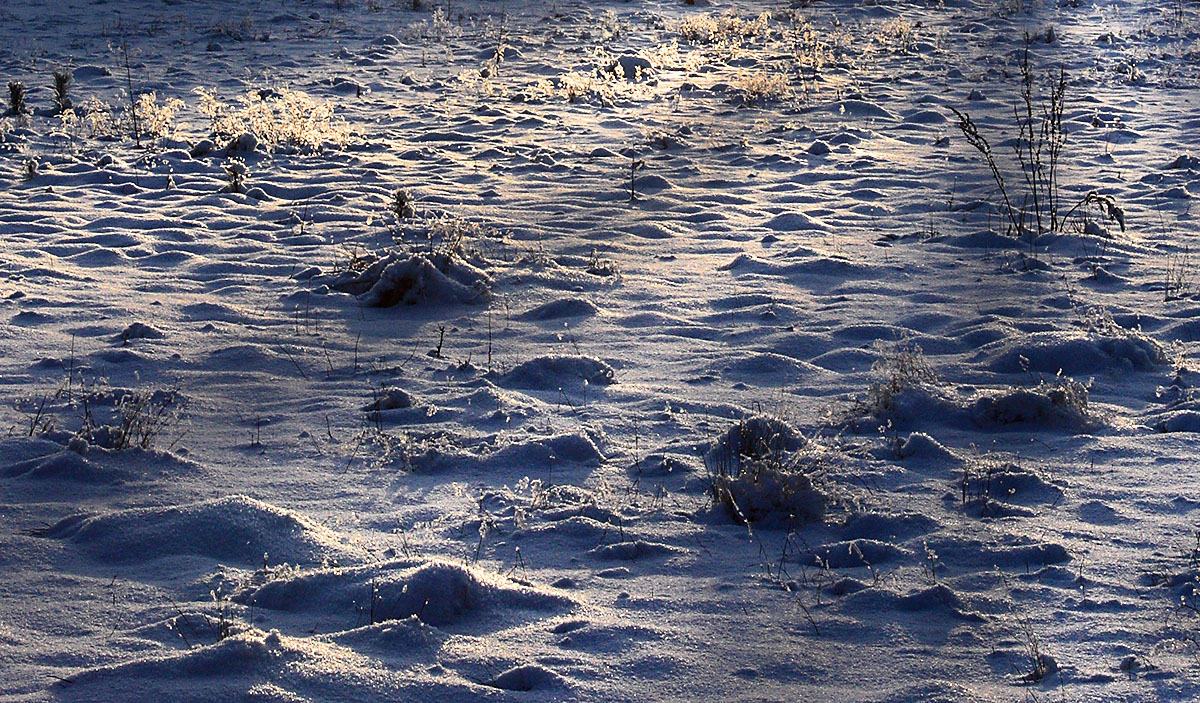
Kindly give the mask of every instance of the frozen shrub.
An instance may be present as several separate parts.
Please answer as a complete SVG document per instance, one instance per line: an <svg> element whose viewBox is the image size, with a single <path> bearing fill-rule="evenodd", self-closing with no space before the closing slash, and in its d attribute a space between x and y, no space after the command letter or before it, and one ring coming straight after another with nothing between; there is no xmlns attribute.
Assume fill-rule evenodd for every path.
<svg viewBox="0 0 1200 703"><path fill-rule="evenodd" d="M641 73L635 69L634 79L626 79L624 70L620 65L610 63L603 69L598 68L590 72L573 71L556 78L554 82L540 82L532 87L531 96L535 98L557 94L570 103L593 103L601 105L613 105L617 99L634 99L647 95L647 89L644 82L640 81Z"/></svg>
<svg viewBox="0 0 1200 703"><path fill-rule="evenodd" d="M896 397L908 389L937 383L937 376L926 359L920 346L914 343L899 343L888 345L882 342L876 342L875 349L879 356L871 368L873 379L868 389L866 397L857 401L852 414L859 416L885 416L895 409Z"/></svg>
<svg viewBox="0 0 1200 703"><path fill-rule="evenodd" d="M59 116L65 133L94 139L119 140L133 134L136 123L138 136L159 139L171 138L175 131L175 117L185 104L179 99L167 99L160 102L157 95L153 92L140 95L133 105L132 114L129 107L119 110L115 109L110 105L94 98L86 100L75 107L61 110Z"/></svg>
<svg viewBox="0 0 1200 703"><path fill-rule="evenodd" d="M53 100L56 114L60 114L72 107L72 101L69 95L70 88L73 82L73 75L70 70L65 68L53 71L53 83L54 93Z"/></svg>
<svg viewBox="0 0 1200 703"><path fill-rule="evenodd" d="M1096 338L1096 345L1111 357L1125 361L1135 368L1146 369L1167 363L1168 356L1162 345L1145 334L1139 329L1130 329L1117 324L1110 311L1101 307L1090 307L1084 313L1083 322L1092 336Z"/></svg>
<svg viewBox="0 0 1200 703"><path fill-rule="evenodd" d="M735 521L746 523L777 520L809 522L824 518L828 497L816 484L832 464L829 453L821 446L804 438L783 421L769 416L755 416L740 422L719 439L705 456L713 505L721 505Z"/></svg>
<svg viewBox="0 0 1200 703"><path fill-rule="evenodd" d="M703 44L738 44L745 40L764 36L768 33L771 16L767 11L754 18L745 19L731 13L722 15L700 14L690 16L681 21L678 32L686 41Z"/></svg>
<svg viewBox="0 0 1200 703"><path fill-rule="evenodd" d="M76 136L97 139L115 139L120 137L118 122L110 105L94 98L86 100L74 107L63 111L59 115L64 133Z"/></svg>
<svg viewBox="0 0 1200 703"><path fill-rule="evenodd" d="M235 158L229 158L222 166L227 182L220 192L225 193L236 193L240 194L245 192L245 183L248 173L247 168L242 160Z"/></svg>
<svg viewBox="0 0 1200 703"><path fill-rule="evenodd" d="M179 110L185 105L181 99L166 99L159 103L157 93L152 92L139 95L134 107L138 127L142 136L159 139L164 139L172 136L174 129L174 119Z"/></svg>
<svg viewBox="0 0 1200 703"><path fill-rule="evenodd" d="M88 443L116 451L135 448L151 449L160 435L178 422L182 408L182 397L177 390L160 390L137 389L122 391L115 391L113 395L114 423L90 427L91 415L87 418L82 433Z"/></svg>
<svg viewBox="0 0 1200 703"><path fill-rule="evenodd" d="M268 150L293 148L305 151L318 151L328 146L343 148L349 142L350 130L344 120L336 115L332 104L318 100L301 91L264 89L247 93L241 106L233 106L221 100L214 92L197 89L200 112L209 120L211 132L216 139L228 142L250 133Z"/></svg>
<svg viewBox="0 0 1200 703"><path fill-rule="evenodd" d="M880 26L874 40L880 46L898 53L908 53L915 47L917 26L902 16L884 21Z"/></svg>
<svg viewBox="0 0 1200 703"><path fill-rule="evenodd" d="M733 90L730 100L735 104L741 106L763 105L785 99L791 95L791 90L787 77L783 74L759 70L751 72L742 72L733 84Z"/></svg>
<svg viewBox="0 0 1200 703"><path fill-rule="evenodd" d="M732 427L710 448L707 458L711 464L736 467L743 457L758 458L797 451L806 444L805 438L783 420L769 415L756 415L745 419Z"/></svg>
<svg viewBox="0 0 1200 703"><path fill-rule="evenodd" d="M330 285L335 289L358 296L366 305L388 307L400 304L474 304L491 300L491 277L479 267L486 265L486 259L470 244L497 234L482 224L446 213L431 217L417 217L412 198L406 191L396 191L384 221L396 246L376 252L352 250L350 260Z"/></svg>
<svg viewBox="0 0 1200 703"><path fill-rule="evenodd" d="M414 204L415 200L413 196L406 190L402 189L398 189L393 192L392 199L389 203L388 209L394 220L397 224L403 220L415 217L416 213Z"/></svg>
<svg viewBox="0 0 1200 703"><path fill-rule="evenodd" d="M411 24L399 33L402 39L444 45L448 40L462 35L462 29L453 23L447 10L442 7L435 7L429 20L422 20ZM413 0L413 9L417 11L419 5L423 5L425 0Z"/></svg>
<svg viewBox="0 0 1200 703"><path fill-rule="evenodd" d="M20 81L8 81L9 97L9 107L8 114L12 116L18 116L27 114L26 97L26 86Z"/></svg>
<svg viewBox="0 0 1200 703"><path fill-rule="evenodd" d="M1030 389L1013 389L980 397L968 409L971 418L978 425L995 425L1002 426L1020 423L1084 430L1094 426L1098 421L1090 412L1088 385L1060 374L1053 383L1042 381L1037 387Z"/></svg>
<svg viewBox="0 0 1200 703"><path fill-rule="evenodd" d="M737 474L717 472L710 474L713 503L723 505L737 522L758 522L773 518L787 518L805 522L820 520L824 517L826 496L815 487L812 476L800 468L765 460L744 461Z"/></svg>
<svg viewBox="0 0 1200 703"><path fill-rule="evenodd" d="M699 69L704 62L703 52L699 50L690 51L685 55L681 50L677 40L673 39L668 42L639 52L639 56L645 58L654 69L673 68L678 68L690 73Z"/></svg>
<svg viewBox="0 0 1200 703"><path fill-rule="evenodd" d="M929 420L951 421L964 418L960 402L946 392L926 358L920 346L911 342L888 343L876 341L874 348L879 357L872 365L866 392L851 398L848 405L828 408L825 419L831 426L847 428L856 433L879 432L889 437L898 452L900 439L895 432Z"/></svg>

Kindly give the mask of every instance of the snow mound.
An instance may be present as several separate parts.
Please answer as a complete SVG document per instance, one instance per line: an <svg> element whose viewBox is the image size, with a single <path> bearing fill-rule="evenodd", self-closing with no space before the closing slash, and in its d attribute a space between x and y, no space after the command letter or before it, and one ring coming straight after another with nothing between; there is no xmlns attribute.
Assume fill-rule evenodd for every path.
<svg viewBox="0 0 1200 703"><path fill-rule="evenodd" d="M756 522L773 519L793 518L805 522L818 521L824 517L827 496L816 487L811 476L802 471L788 469L768 463L744 463L741 471L735 475L717 474L712 477L712 490L714 502L724 505L734 519L740 522Z"/></svg>
<svg viewBox="0 0 1200 703"><path fill-rule="evenodd" d="M1132 520L1110 505L1102 501L1094 500L1080 504L1077 509L1077 513L1083 522L1093 525L1111 526L1128 523Z"/></svg>
<svg viewBox="0 0 1200 703"><path fill-rule="evenodd" d="M443 627L461 622L473 615L513 610L561 612L574 605L568 598L543 589L523 585L503 577L448 562L400 560L364 567L325 569L271 582L237 595L236 600L249 606L289 612L316 614L351 623L365 618L378 622L416 618L429 625Z"/></svg>
<svg viewBox="0 0 1200 703"><path fill-rule="evenodd" d="M57 452L13 463L3 468L3 476L16 477L76 481L86 483L99 483L115 480L116 476L110 472L96 466L76 452L63 449L59 446Z"/></svg>
<svg viewBox="0 0 1200 703"><path fill-rule="evenodd" d="M209 703L213 701L245 701L249 703L289 703L316 700L406 700L414 698L436 700L471 700L479 696L479 687L457 676L437 676L409 666L397 671L379 667L379 660L361 655L338 643L317 638L297 638L250 629L207 646L199 646L165 656L156 654L113 665L90 668L72 675L52 689L56 700L71 701L160 698L183 703ZM389 661L408 653L399 648L388 653Z"/></svg>
<svg viewBox="0 0 1200 703"><path fill-rule="evenodd" d="M895 389L891 386L880 393L878 385L872 386L865 397L856 398L840 419L836 419L836 424L843 425L857 433L877 432L880 426L889 423L896 430L909 430L919 422L923 424L959 424L963 421L964 409L951 399L944 397L943 390L928 383ZM921 440L917 440L914 450L922 445Z"/></svg>
<svg viewBox="0 0 1200 703"><path fill-rule="evenodd" d="M622 560L631 561L643 558L681 553L683 550L665 544L641 540L632 540L597 547L589 552L595 557L606 560Z"/></svg>
<svg viewBox="0 0 1200 703"><path fill-rule="evenodd" d="M450 469L458 473L468 470L495 476L500 472L520 471L524 475L531 471L540 471L566 463L589 465L599 464L605 457L590 437L582 433L567 433L543 437L516 432L512 436L494 437L490 441L465 449L460 448L449 451L434 447L409 457L409 469L428 474Z"/></svg>
<svg viewBox="0 0 1200 703"><path fill-rule="evenodd" d="M958 595L945 584L938 584L927 588L915 590L902 594L881 588L870 588L861 590L846 597L845 604L882 612L893 611L921 614L943 614L959 620L980 621L984 618L977 613L969 610Z"/></svg>
<svg viewBox="0 0 1200 703"><path fill-rule="evenodd" d="M956 462L960 460L956 454L928 434L920 432L912 432L899 447L898 454L901 459L917 458L927 462L932 461L949 461Z"/></svg>
<svg viewBox="0 0 1200 703"><path fill-rule="evenodd" d="M857 433L872 432L885 423L896 430L910 430L916 423L987 429L998 429L1018 425L1026 429L1043 428L1088 433L1103 425L1103 417L1095 413L1089 402L1089 386L1066 376L1059 376L1052 382L1044 381L1032 388L1007 388L979 391L973 399L964 400L949 396L945 390L930 382L896 384L891 382L873 384L865 397L854 398L851 405L833 418L834 424L846 427ZM961 462L961 457L921 432L914 432L897 447L899 459L918 455L928 461Z"/></svg>
<svg viewBox="0 0 1200 703"><path fill-rule="evenodd" d="M871 567L910 555L909 551L891 544L871 539L856 539L853 540L825 545L799 557L801 564L826 566L832 569Z"/></svg>
<svg viewBox="0 0 1200 703"><path fill-rule="evenodd" d="M595 315L598 311L597 307L589 301L581 298L562 298L538 306L522 314L522 319L537 321L555 320L570 317L581 317Z"/></svg>
<svg viewBox="0 0 1200 703"><path fill-rule="evenodd" d="M513 691L531 691L536 689L555 688L566 688L565 681L562 677L546 668L530 664L516 667L506 670L495 677L490 685L499 689Z"/></svg>
<svg viewBox="0 0 1200 703"><path fill-rule="evenodd" d="M783 355L771 353L758 353L742 358L737 358L723 365L720 371L726 378L745 383L760 383L765 385L778 383L779 378L793 379L812 373L812 366Z"/></svg>
<svg viewBox="0 0 1200 703"><path fill-rule="evenodd" d="M1054 502L1061 498L1063 493L1059 487L1047 481L1039 475L1018 465L1009 464L987 474L986 480L992 493L1004 496L1010 501L1019 502Z"/></svg>
<svg viewBox="0 0 1200 703"><path fill-rule="evenodd" d="M430 304L434 305L486 303L491 297L490 289L491 279L487 274L453 254L436 253L428 255L392 253L373 261L360 271L347 271L338 276L331 285L333 289L356 295L363 304L373 307L390 307L403 304L408 305Z"/></svg>
<svg viewBox="0 0 1200 703"><path fill-rule="evenodd" d="M594 516L577 514L563 517L561 512L556 516L552 517L542 514L543 520L529 524L521 530L524 534L548 534L558 538L563 538L595 544L612 538L615 524L618 524L618 517L612 513L604 514L600 508L594 507L587 512L595 512ZM575 512L584 512L581 505Z"/></svg>
<svg viewBox="0 0 1200 703"><path fill-rule="evenodd" d="M140 685L142 695L154 692L164 694L170 691L172 700L197 701L208 699L202 688L189 692L189 686L180 685L185 680L220 680L224 683L237 685L258 671L277 668L285 656L279 635L252 631L229 637L213 645L191 649L175 656L136 660L125 663L88 670L72 677L70 685L63 684L61 692L66 699L88 700L87 691L94 686L103 690L106 686L137 680Z"/></svg>
<svg viewBox="0 0 1200 703"><path fill-rule="evenodd" d="M362 557L360 553L343 545L336 534L298 514L242 495L236 495L209 501L165 507L127 509L94 516L83 514L67 517L47 529L46 536L70 541L81 546L98 559L120 563L138 562L176 555L188 555L261 566L265 558L273 563L309 564L330 560Z"/></svg>
<svg viewBox="0 0 1200 703"><path fill-rule="evenodd" d="M1045 543L996 548L985 550L984 555L993 565L1002 568L1025 568L1045 566L1067 562L1071 560L1071 556L1064 546L1054 543Z"/></svg>
<svg viewBox="0 0 1200 703"><path fill-rule="evenodd" d="M744 458L759 459L786 452L795 452L807 445L807 440L785 420L769 415L755 415L746 418L730 428L713 443L706 455L706 461L711 465L715 466L727 464L736 467Z"/></svg>
<svg viewBox="0 0 1200 703"><path fill-rule="evenodd" d="M1020 423L1046 427L1053 427L1079 431L1086 431L1098 425L1098 420L1089 411L1089 398L1087 386L1080 382L1062 378L1057 384L1043 383L1032 389L1011 389L979 397L967 409L973 422L980 426L1006 426Z"/></svg>
<svg viewBox="0 0 1200 703"><path fill-rule="evenodd" d="M1061 487L1050 482L1037 473L1018 464L985 460L964 463L961 475L947 495L947 500L958 500L964 509L976 512L983 517L995 517L1007 515L1032 515L1031 511L1015 507L1055 504L1062 500L1064 493Z"/></svg>
<svg viewBox="0 0 1200 703"><path fill-rule="evenodd" d="M596 385L605 386L614 383L614 369L604 362L594 358L583 356L541 356L522 363L502 377L504 385L531 390L553 390L581 385Z"/></svg>
<svg viewBox="0 0 1200 703"><path fill-rule="evenodd" d="M530 466L555 461L565 461L577 463L589 463L602 461L604 456L589 437L579 433L567 433L538 440L510 445L495 454L492 459L516 465Z"/></svg>
<svg viewBox="0 0 1200 703"><path fill-rule="evenodd" d="M639 194L657 193L671 188L673 184L664 177L654 174L642 175L635 180L635 192ZM640 228L642 232L648 231L645 228ZM656 228L653 231L657 233L660 229Z"/></svg>
<svg viewBox="0 0 1200 703"><path fill-rule="evenodd" d="M608 68L610 74L618 75L628 80L638 80L651 77L653 73L653 64L646 58L633 54L625 54L616 58Z"/></svg>
<svg viewBox="0 0 1200 703"><path fill-rule="evenodd" d="M848 99L831 105L827 108L830 112L847 118L896 120L898 116L874 102L858 99Z"/></svg>
<svg viewBox="0 0 1200 703"><path fill-rule="evenodd" d="M1168 165L1166 169L1173 170L1200 170L1200 158L1189 154L1181 154Z"/></svg>
<svg viewBox="0 0 1200 703"><path fill-rule="evenodd" d="M1052 542L1038 542L1022 537L1007 537L1002 539L1009 544L986 544L978 539L955 537L930 537L927 541L929 547L937 553L941 563L964 569L982 569L993 568L1026 570L1070 561L1070 554L1063 545Z"/></svg>
<svg viewBox="0 0 1200 703"><path fill-rule="evenodd" d="M361 409L368 412L374 412L398 409L403 409L412 407L414 403L412 396L406 391L400 388L392 387L387 387L378 392L372 402Z"/></svg>
<svg viewBox="0 0 1200 703"><path fill-rule="evenodd" d="M0 476L76 482L86 484L102 484L200 472L201 468L193 462L162 451L137 447L116 452L91 445L82 437L62 430L57 430L35 439L21 438L0 442L0 455L6 463L0 465ZM92 433L97 434L100 428L95 428Z"/></svg>
<svg viewBox="0 0 1200 703"><path fill-rule="evenodd" d="M869 703L910 703L915 700L924 703L959 703L975 699L978 693L975 689L966 687L956 682L947 680L932 680L925 683L915 684L899 688L882 698L875 698L867 699Z"/></svg>
<svg viewBox="0 0 1200 703"><path fill-rule="evenodd" d="M0 440L0 456L3 456L8 467L34 460L46 458L63 450L62 444L39 437L28 438L22 437ZM5 475L15 475L21 472L10 473L6 470Z"/></svg>
<svg viewBox="0 0 1200 703"><path fill-rule="evenodd" d="M993 369L1002 372L1017 372L1030 371L1054 374L1061 372L1070 375L1102 372L1114 369L1125 370L1148 370L1166 362L1166 355L1160 343L1138 332L1126 330L1119 334L1087 335L1047 332L1029 335L1022 343L1009 347L993 364Z"/></svg>
<svg viewBox="0 0 1200 703"><path fill-rule="evenodd" d="M120 344L125 344L134 339L161 339L165 337L164 333L152 326L139 322L135 322L126 327L122 332L114 337L113 342Z"/></svg>
<svg viewBox="0 0 1200 703"><path fill-rule="evenodd" d="M314 639L335 643L361 652L366 651L378 652L393 658L398 652L414 657L433 658L445 641L446 634L413 616L406 619L391 620L324 635L318 635Z"/></svg>
<svg viewBox="0 0 1200 703"><path fill-rule="evenodd" d="M874 512L855 513L845 524L841 533L843 537L851 539L886 540L903 540L930 533L942 526L935 519L916 513L885 514Z"/></svg>
<svg viewBox="0 0 1200 703"><path fill-rule="evenodd" d="M777 215L765 223L765 227L777 232L812 231L829 231L828 225L816 218L800 212L790 212Z"/></svg>
<svg viewBox="0 0 1200 703"><path fill-rule="evenodd" d="M1166 433L1180 432L1191 433L1200 433L1200 412L1193 410L1182 410L1166 413L1154 424L1155 431Z"/></svg>

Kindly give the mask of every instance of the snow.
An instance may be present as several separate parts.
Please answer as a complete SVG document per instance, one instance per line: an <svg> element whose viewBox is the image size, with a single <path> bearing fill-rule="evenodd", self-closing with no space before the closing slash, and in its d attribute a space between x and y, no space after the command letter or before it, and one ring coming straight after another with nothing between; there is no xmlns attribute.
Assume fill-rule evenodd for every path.
<svg viewBox="0 0 1200 703"><path fill-rule="evenodd" d="M1200 425L1194 199L1200 194L1200 8L1195 3L828 0L821 2L283 0L275 3L8 0L0 9L0 79L24 83L27 112L0 116L0 520L0 699L16 701L468 701L482 700L1161 701L1200 697L1197 442ZM1039 97L1060 66L1067 78L1058 194L1064 225L1036 236L1016 230L988 164L959 130L961 110L986 138L1024 228L1034 228L1014 117L1026 49ZM67 102L54 96L54 70L73 74Z"/></svg>

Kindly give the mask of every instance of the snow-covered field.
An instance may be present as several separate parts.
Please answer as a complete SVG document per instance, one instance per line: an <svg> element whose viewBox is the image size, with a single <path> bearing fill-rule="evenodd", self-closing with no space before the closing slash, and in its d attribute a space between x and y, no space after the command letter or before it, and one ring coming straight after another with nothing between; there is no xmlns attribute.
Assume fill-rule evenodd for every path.
<svg viewBox="0 0 1200 703"><path fill-rule="evenodd" d="M1200 179L1200 10L1195 0L819 2L278 0L8 0L0 6L0 80L24 83L26 108L0 127L0 700L28 701L464 701L468 700L1179 701L1200 697L1200 392L1200 254L1193 255ZM1003 189L959 123L967 118L990 146ZM67 111L56 108L53 72L68 69ZM1060 142L1050 93L1065 78ZM1047 183L1035 204L1025 176ZM1023 113L1023 65L1034 82Z"/></svg>

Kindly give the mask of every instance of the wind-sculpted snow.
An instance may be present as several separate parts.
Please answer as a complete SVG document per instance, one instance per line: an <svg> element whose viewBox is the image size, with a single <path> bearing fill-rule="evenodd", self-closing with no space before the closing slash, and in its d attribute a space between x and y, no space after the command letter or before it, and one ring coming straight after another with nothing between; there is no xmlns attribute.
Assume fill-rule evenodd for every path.
<svg viewBox="0 0 1200 703"><path fill-rule="evenodd" d="M286 3L7 0L0 12L0 224L0 700L471 701L479 700L1180 701L1200 698L1195 442L1200 431L1196 227L1200 6L1193 2L725 2L292 0Z"/></svg>
<svg viewBox="0 0 1200 703"><path fill-rule="evenodd" d="M96 559L116 563L145 561L172 555L192 555L253 565L269 560L295 564L310 564L329 560L361 558L361 552L345 544L337 535L293 512L243 496L231 496L206 502L160 508L139 508L94 515L81 514L65 518L46 529L45 536L72 542Z"/></svg>
<svg viewBox="0 0 1200 703"><path fill-rule="evenodd" d="M441 627L471 622L478 614L490 613L489 621L505 617L504 611L512 609L553 612L571 607L570 600L560 595L518 584L503 578L444 562L419 563L400 561L368 567L319 571L273 581L237 596L237 600L254 607L344 618L349 622L364 617L377 622L415 617L422 622Z"/></svg>

